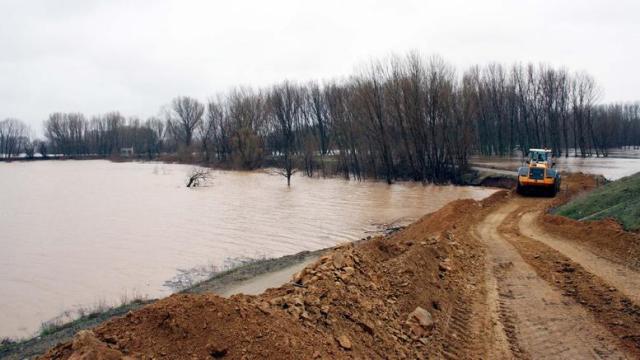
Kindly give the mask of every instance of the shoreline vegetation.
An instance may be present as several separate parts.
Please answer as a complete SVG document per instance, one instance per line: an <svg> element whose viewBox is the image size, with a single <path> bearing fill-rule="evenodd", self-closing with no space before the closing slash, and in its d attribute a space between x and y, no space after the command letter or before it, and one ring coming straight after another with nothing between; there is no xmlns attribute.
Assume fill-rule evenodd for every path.
<svg viewBox="0 0 640 360"><path fill-rule="evenodd" d="M28 126L18 119L0 120L0 157L12 158L23 155L29 158L58 154L68 157L142 157L150 160L165 157L181 163L196 163L219 168L245 170L276 168L289 184L294 173L301 172L309 176L341 176L348 179L379 179L390 183L401 180L459 184L468 168L470 155L508 155L517 150L546 146L552 149L555 156L607 156L610 147L640 147L640 103L609 104L599 103L601 89L590 75L542 64L516 64L509 66L496 63L459 70L439 56L426 57L413 52L370 61L360 66L349 77L325 81L294 82L286 81L262 88L239 87L212 97L205 102L186 96L178 96L161 108L157 115L145 119L127 117L116 111L90 116L76 112L51 113L41 126L44 139L34 139Z"/></svg>
<svg viewBox="0 0 640 360"><path fill-rule="evenodd" d="M118 163L121 162L159 162L167 164L172 164L191 165L213 170L232 171L248 171L224 167L220 167L213 164L208 164L192 160L188 162L181 161L174 156L159 156L153 159L149 159L142 157L124 157L116 156L106 157L94 155L86 156L58 156L54 157L50 156L46 158L39 157L29 158L22 157L14 158L0 158L0 163L4 162L57 161L86 160L105 160ZM511 174L507 174L504 170L487 168L479 169L468 167L461 175L457 182L450 184L464 186L476 186L493 187L509 189L515 185L516 180L515 171ZM345 178L337 174L330 175L326 174L316 174L315 177L330 178L341 178L347 180L366 181L366 178L354 179ZM264 171L270 168L247 170L250 171ZM409 182L414 181L409 179L405 179L396 182ZM376 178L369 180L378 181L384 181Z"/></svg>

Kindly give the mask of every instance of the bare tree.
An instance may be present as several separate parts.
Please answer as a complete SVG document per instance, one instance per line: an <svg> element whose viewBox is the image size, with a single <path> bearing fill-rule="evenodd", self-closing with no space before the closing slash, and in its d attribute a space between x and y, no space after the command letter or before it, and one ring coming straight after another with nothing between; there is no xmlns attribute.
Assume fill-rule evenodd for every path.
<svg viewBox="0 0 640 360"><path fill-rule="evenodd" d="M29 141L28 134L29 136L29 129L22 121L10 118L0 121L0 157L10 158L19 155L23 149L24 144Z"/></svg>
<svg viewBox="0 0 640 360"><path fill-rule="evenodd" d="M177 138L181 140L186 147L190 147L192 143L194 132L200 123L204 112L204 107L198 100L188 97L177 97L172 102L173 115L170 123Z"/></svg>
<svg viewBox="0 0 640 360"><path fill-rule="evenodd" d="M85 155L89 153L89 145L87 137L87 132L89 125L83 114L77 113L52 113L45 122L45 135L53 147L55 152L65 155Z"/></svg>
<svg viewBox="0 0 640 360"><path fill-rule="evenodd" d="M49 153L48 152L48 146L46 141L42 140L37 140L36 148L38 153L44 158L47 158Z"/></svg>
<svg viewBox="0 0 640 360"><path fill-rule="evenodd" d="M219 138L218 133L224 117L224 111L218 100L210 99L207 104L206 114L203 121L200 122L199 129L200 138L204 160L208 164L211 160L213 150L214 152L216 138Z"/></svg>
<svg viewBox="0 0 640 360"><path fill-rule="evenodd" d="M237 167L244 169L253 169L261 166L264 159L264 147L267 140L268 127L266 119L267 107L266 95L264 91L255 92L249 89L243 88L239 88L232 91L227 98L228 124L220 130L224 131L221 135L222 145L229 141L230 145L227 147L230 152L232 163Z"/></svg>
<svg viewBox="0 0 640 360"><path fill-rule="evenodd" d="M23 145L23 149L25 154L28 159L33 159L35 156L36 149L38 142L38 140L32 140L34 141L26 140Z"/></svg>
<svg viewBox="0 0 640 360"><path fill-rule="evenodd" d="M287 179L287 185L290 186L292 176L296 171L294 162L297 129L297 124L299 120L302 102L299 90L296 86L288 82L284 82L283 84L273 87L269 96L269 102L274 124L277 154L280 165L279 173Z"/></svg>

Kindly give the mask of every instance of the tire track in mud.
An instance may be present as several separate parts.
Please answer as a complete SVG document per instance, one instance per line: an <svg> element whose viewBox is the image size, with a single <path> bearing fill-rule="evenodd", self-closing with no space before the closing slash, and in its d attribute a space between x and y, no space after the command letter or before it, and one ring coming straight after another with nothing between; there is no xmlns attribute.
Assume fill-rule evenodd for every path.
<svg viewBox="0 0 640 360"><path fill-rule="evenodd" d="M545 231L537 222L537 213L533 212L528 212L521 215L517 226L520 232L524 235L532 239L540 242L552 248L582 266L589 272L599 277L623 293L636 304L640 305L640 272L635 271L623 265L615 263L598 255L579 245L560 238Z"/></svg>
<svg viewBox="0 0 640 360"><path fill-rule="evenodd" d="M548 244L544 227L524 228L529 223L521 219L530 215L532 221L537 213L531 213L536 204L523 199L519 209L509 214L504 222L500 225L499 230L516 249L523 258L536 272L538 276L583 307L587 311L618 340L622 348L628 352L629 357L640 358L640 308L626 293L615 287L613 282L606 281L601 277L609 277L617 275L612 270L622 266L607 259L604 263L600 257L594 259L595 254L582 252L586 250L575 242L567 239L552 239L561 242ZM616 286L621 283L628 292L632 287L632 283L625 283L618 279ZM539 240L523 235L534 230ZM557 245L558 249L551 245ZM569 254L574 255L570 259Z"/></svg>
<svg viewBox="0 0 640 360"><path fill-rule="evenodd" d="M492 322L486 310L486 303L483 303L480 296L475 296L473 299L463 298L456 299L453 305L453 310L450 316L445 338L443 342L441 355L445 359L484 358L501 358L495 355L500 353L492 336L487 330L491 325Z"/></svg>
<svg viewBox="0 0 640 360"><path fill-rule="evenodd" d="M498 230L500 226L510 214L518 209L519 205L517 199L498 208L477 225L475 232L487 248L487 261L496 279L498 297L497 302L498 316L510 345L511 356L517 358L576 359L625 359L625 355L619 348L617 340L604 327L597 323L591 314L570 298L563 296L562 292L554 288L536 274L533 268L527 264L517 251Z"/></svg>
<svg viewBox="0 0 640 360"><path fill-rule="evenodd" d="M442 356L446 359L460 359L466 354L473 353L472 349L473 334L470 330L470 325L469 321L471 318L472 312L469 304L461 301L458 298L453 305L452 312L450 316L447 328L447 335L444 340L442 348Z"/></svg>

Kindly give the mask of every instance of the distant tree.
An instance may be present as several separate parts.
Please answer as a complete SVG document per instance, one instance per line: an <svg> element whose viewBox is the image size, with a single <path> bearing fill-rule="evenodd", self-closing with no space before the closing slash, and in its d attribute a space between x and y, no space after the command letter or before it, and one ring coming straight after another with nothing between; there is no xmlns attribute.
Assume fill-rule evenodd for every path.
<svg viewBox="0 0 640 360"><path fill-rule="evenodd" d="M151 117L145 122L145 127L149 129L153 132L152 138L156 141L152 146L152 150L154 154L159 154L163 151L163 147L166 136L166 123L156 117Z"/></svg>
<svg viewBox="0 0 640 360"><path fill-rule="evenodd" d="M36 143L36 148L38 153L44 158L48 158L48 149L47 142L43 140L37 140Z"/></svg>
<svg viewBox="0 0 640 360"><path fill-rule="evenodd" d="M45 135L51 145L56 153L60 153L64 155L84 155L88 154L90 149L87 136L89 125L83 114L77 113L52 113L45 122Z"/></svg>
<svg viewBox="0 0 640 360"><path fill-rule="evenodd" d="M29 141L31 140L26 140L23 145L23 149L25 154L28 159L33 159L35 155L36 149L39 141L37 140Z"/></svg>
<svg viewBox="0 0 640 360"><path fill-rule="evenodd" d="M267 123L266 118L269 111L265 97L265 92L257 92L244 88L239 88L232 91L226 99L227 103L226 108L225 122L220 128L220 143L222 147L231 153L231 160L235 168L248 169L254 169L262 165L264 158L264 147L271 131L266 128L271 125Z"/></svg>
<svg viewBox="0 0 640 360"><path fill-rule="evenodd" d="M29 129L22 121L10 118L0 121L0 157L11 158L19 155L23 149L25 142L29 141L28 134L29 136Z"/></svg>
<svg viewBox="0 0 640 360"><path fill-rule="evenodd" d="M177 97L172 102L172 107L173 115L170 119L171 130L172 130L177 139L181 140L186 147L190 147L192 143L194 133L201 121L204 113L204 107L198 100L188 97Z"/></svg>
<svg viewBox="0 0 640 360"><path fill-rule="evenodd" d="M206 114L205 115L203 121L201 121L198 128L199 132L203 156L203 160L208 164L212 159L212 154L215 150L215 146L216 138L219 138L218 132L223 121L224 111L217 101L211 99L207 104Z"/></svg>
<svg viewBox="0 0 640 360"><path fill-rule="evenodd" d="M274 86L269 94L269 101L275 133L275 141L277 152L277 156L280 168L277 172L287 179L287 185L290 186L292 176L296 171L294 161L297 131L296 127L299 120L302 102L299 90L296 86L288 82L284 82L283 84Z"/></svg>

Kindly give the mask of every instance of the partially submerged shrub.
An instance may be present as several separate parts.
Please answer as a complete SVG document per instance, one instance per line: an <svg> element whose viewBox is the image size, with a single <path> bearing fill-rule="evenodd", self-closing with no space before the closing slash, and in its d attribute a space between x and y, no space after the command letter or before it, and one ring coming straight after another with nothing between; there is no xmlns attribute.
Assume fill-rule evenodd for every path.
<svg viewBox="0 0 640 360"><path fill-rule="evenodd" d="M210 178L210 170L203 168L193 168L187 178L186 187L195 187L202 186L206 185Z"/></svg>

